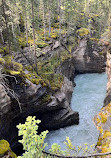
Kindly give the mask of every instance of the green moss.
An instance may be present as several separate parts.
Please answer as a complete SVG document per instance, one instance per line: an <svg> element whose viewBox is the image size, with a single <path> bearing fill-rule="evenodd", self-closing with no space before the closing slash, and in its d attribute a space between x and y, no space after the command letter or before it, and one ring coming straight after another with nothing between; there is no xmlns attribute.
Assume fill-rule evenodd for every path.
<svg viewBox="0 0 111 158"><path fill-rule="evenodd" d="M18 40L19 46L24 48L25 46L26 48L26 38L23 34L22 36L18 36Z"/></svg>
<svg viewBox="0 0 111 158"><path fill-rule="evenodd" d="M2 155L9 150L10 146L8 142L7 141L3 139L4 140L0 140L0 155Z"/></svg>
<svg viewBox="0 0 111 158"><path fill-rule="evenodd" d="M0 156L5 155L5 152L7 156L7 154L11 154L8 156L11 158L17 158L16 154L13 152L12 151L10 148L10 144L7 142L9 141L7 141L3 139L4 140L0 140Z"/></svg>
<svg viewBox="0 0 111 158"><path fill-rule="evenodd" d="M50 41L50 38L48 37L41 37L41 39L46 41Z"/></svg>
<svg viewBox="0 0 111 158"><path fill-rule="evenodd" d="M51 33L51 38L56 39L59 37L57 33Z"/></svg>
<svg viewBox="0 0 111 158"><path fill-rule="evenodd" d="M59 23L54 23L51 25L55 28L59 28Z"/></svg>
<svg viewBox="0 0 111 158"><path fill-rule="evenodd" d="M31 82L37 85L41 83L42 81L42 79L41 78L38 78L30 80L33 81Z"/></svg>
<svg viewBox="0 0 111 158"><path fill-rule="evenodd" d="M99 55L103 55L103 52L99 52Z"/></svg>
<svg viewBox="0 0 111 158"><path fill-rule="evenodd" d="M23 68L22 64L12 61L13 60L12 57L8 56L7 55L4 59L4 61L5 61L3 65L4 65L4 71L12 75L17 75L21 74L22 71L23 73Z"/></svg>
<svg viewBox="0 0 111 158"><path fill-rule="evenodd" d="M5 62L6 61L2 58L0 58L0 64L4 64Z"/></svg>
<svg viewBox="0 0 111 158"><path fill-rule="evenodd" d="M42 105L43 103L47 103L51 101L51 96L50 95L46 95L42 97L41 101Z"/></svg>
<svg viewBox="0 0 111 158"><path fill-rule="evenodd" d="M20 75L22 73L18 71L16 71L6 70L6 72L12 75Z"/></svg>
<svg viewBox="0 0 111 158"><path fill-rule="evenodd" d="M89 34L89 30L86 28L79 28L81 29L77 30L77 32L79 35L81 37L85 36Z"/></svg>
<svg viewBox="0 0 111 158"><path fill-rule="evenodd" d="M97 38L90 38L90 40L95 41L97 41L98 43L99 39Z"/></svg>
<svg viewBox="0 0 111 158"><path fill-rule="evenodd" d="M0 49L0 54L5 54L3 55L9 54L9 50L8 46L1 46Z"/></svg>
<svg viewBox="0 0 111 158"><path fill-rule="evenodd" d="M36 43L39 48L43 48L49 45L50 44L43 42L39 42L41 43Z"/></svg>
<svg viewBox="0 0 111 158"><path fill-rule="evenodd" d="M38 85L39 84L44 85L42 86L46 86L45 82L44 81L41 77L36 74L36 72L32 72L32 69L29 73L24 75L25 79L26 78L34 84Z"/></svg>

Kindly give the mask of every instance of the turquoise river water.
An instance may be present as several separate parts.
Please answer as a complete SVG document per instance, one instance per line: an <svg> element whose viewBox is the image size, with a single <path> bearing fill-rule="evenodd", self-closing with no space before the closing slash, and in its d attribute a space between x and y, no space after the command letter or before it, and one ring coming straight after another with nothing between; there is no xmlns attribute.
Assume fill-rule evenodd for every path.
<svg viewBox="0 0 111 158"><path fill-rule="evenodd" d="M72 97L71 106L74 111L78 111L80 116L80 121L79 125L75 125L57 130L49 132L48 137L47 135L46 142L48 143L49 147L54 143L60 144L62 149L65 149L64 141L66 140L66 137L69 137L73 144L76 146L84 145L86 143L89 145L96 144L98 139L99 133L96 128L93 122L93 119L95 115L99 112L103 105L103 104L106 94L107 75L104 73L101 74L95 73L91 74L81 74L76 76L74 80L76 84Z"/></svg>

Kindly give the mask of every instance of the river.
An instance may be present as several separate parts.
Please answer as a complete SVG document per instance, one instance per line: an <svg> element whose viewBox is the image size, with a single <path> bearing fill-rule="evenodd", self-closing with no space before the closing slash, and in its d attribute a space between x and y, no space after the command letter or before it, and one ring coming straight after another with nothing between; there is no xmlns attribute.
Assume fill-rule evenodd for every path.
<svg viewBox="0 0 111 158"><path fill-rule="evenodd" d="M91 74L81 74L76 76L74 80L76 84L76 86L74 89L73 96L72 94L71 106L74 111L78 111L80 116L80 121L79 125L75 125L57 130L49 132L47 138L46 137L46 142L47 142L49 147L48 148L54 143L56 143L60 145L63 150L65 150L65 147L64 142L66 139L66 137L69 137L73 144L73 145L78 146L82 145L82 146L86 143L89 145L96 144L98 140L99 133L96 128L93 122L93 119L95 115L99 112L103 105L103 104L106 94L107 75L104 73L101 74L95 73Z"/></svg>

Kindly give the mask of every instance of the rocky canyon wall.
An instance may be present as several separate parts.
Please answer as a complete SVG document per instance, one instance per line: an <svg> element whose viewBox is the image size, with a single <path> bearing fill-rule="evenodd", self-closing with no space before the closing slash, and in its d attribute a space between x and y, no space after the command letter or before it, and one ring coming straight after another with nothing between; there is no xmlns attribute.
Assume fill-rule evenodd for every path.
<svg viewBox="0 0 111 158"><path fill-rule="evenodd" d="M107 57L106 68L106 73L108 77L107 88L107 93L104 103L106 105L110 103L111 99L111 54L109 53L107 53Z"/></svg>

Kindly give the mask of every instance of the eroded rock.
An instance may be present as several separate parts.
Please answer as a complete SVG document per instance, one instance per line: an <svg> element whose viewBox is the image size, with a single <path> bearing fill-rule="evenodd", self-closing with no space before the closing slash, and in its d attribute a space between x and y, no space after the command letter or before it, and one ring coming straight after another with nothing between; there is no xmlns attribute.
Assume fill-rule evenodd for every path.
<svg viewBox="0 0 111 158"><path fill-rule="evenodd" d="M89 39L83 38L85 39L80 40L79 46L78 47L73 53L74 62L75 70L80 73L91 73L89 72L94 73L92 72L100 73L105 71L105 60L106 60L104 56L99 54L99 49L98 47L98 51L96 47L94 47L90 42L89 44Z"/></svg>

